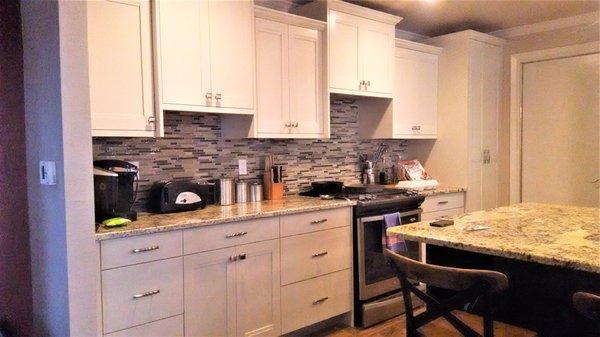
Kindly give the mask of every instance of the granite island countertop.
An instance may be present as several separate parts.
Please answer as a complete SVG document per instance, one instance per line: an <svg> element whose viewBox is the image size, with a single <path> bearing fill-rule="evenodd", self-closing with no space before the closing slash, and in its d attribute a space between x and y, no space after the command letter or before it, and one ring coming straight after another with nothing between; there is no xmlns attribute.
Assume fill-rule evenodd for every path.
<svg viewBox="0 0 600 337"><path fill-rule="evenodd" d="M532 203L524 203L489 210L469 213L455 217L454 225L442 228L430 226L428 221L389 228L387 231L389 235L397 235L408 239L441 246L497 256L596 273L600 273L600 208L566 206ZM489 229L478 231L466 231L464 228L478 224L491 227Z"/></svg>
<svg viewBox="0 0 600 337"><path fill-rule="evenodd" d="M432 189L423 190L417 191L419 194L425 197L438 195L445 194L455 193L466 192L466 188L464 187L456 186L452 186L440 185ZM385 185L385 189L398 189L395 184Z"/></svg>
<svg viewBox="0 0 600 337"><path fill-rule="evenodd" d="M164 214L155 214L143 213L138 215L138 220L131 223L124 227L110 228L99 227L95 235L97 241L181 229L191 228L210 225L290 214L353 206L356 202L344 200L322 200L318 198L298 196L288 196L280 200L268 200L255 203L245 203L226 206L210 205L203 209L193 211Z"/></svg>

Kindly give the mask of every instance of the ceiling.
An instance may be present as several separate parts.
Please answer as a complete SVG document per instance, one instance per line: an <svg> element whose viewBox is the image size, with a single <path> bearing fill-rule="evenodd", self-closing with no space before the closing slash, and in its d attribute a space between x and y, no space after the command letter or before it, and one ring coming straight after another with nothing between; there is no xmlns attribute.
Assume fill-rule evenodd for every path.
<svg viewBox="0 0 600 337"><path fill-rule="evenodd" d="M506 0L502 1L494 0L462 1L454 0L347 0L353 3L394 14L404 18L396 28L428 36L435 36L467 29L474 29L485 33L508 28L598 11L600 1L577 1L539 0L535 1L525 0Z"/></svg>

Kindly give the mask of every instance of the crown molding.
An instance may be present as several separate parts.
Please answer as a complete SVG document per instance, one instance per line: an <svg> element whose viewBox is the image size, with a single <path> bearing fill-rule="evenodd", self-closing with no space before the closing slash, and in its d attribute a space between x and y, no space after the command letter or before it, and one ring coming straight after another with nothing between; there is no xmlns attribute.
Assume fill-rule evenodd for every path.
<svg viewBox="0 0 600 337"><path fill-rule="evenodd" d="M322 21L317 20L277 10L259 5L254 5L254 13L255 17L279 22L296 26L313 29L317 30L322 31L326 30L327 23Z"/></svg>
<svg viewBox="0 0 600 337"><path fill-rule="evenodd" d="M424 40L431 37L428 36L419 34L404 30L399 29L395 29L395 34L396 38L399 38L404 40L415 41L419 41Z"/></svg>
<svg viewBox="0 0 600 337"><path fill-rule="evenodd" d="M509 28L492 32L490 34L502 38L510 38L544 32L567 28L589 25L598 24L600 16L600 12L597 11L584 14L552 20L526 25Z"/></svg>
<svg viewBox="0 0 600 337"><path fill-rule="evenodd" d="M395 46L398 48L403 48L426 53L431 54L439 55L443 52L443 48L425 44L413 41L397 38L395 40Z"/></svg>

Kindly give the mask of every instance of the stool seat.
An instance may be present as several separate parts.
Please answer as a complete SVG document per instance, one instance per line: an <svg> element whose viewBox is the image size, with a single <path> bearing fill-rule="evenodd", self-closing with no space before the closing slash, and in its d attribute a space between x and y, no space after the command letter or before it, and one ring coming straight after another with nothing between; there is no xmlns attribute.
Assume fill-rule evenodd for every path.
<svg viewBox="0 0 600 337"><path fill-rule="evenodd" d="M445 318L439 318L420 328L417 330L425 337L462 337L463 335L456 330ZM536 337L539 335L536 332L497 321L493 322L494 337ZM483 320L481 316L476 315L462 311L456 310L451 312L461 320L472 328L477 332L483 335Z"/></svg>

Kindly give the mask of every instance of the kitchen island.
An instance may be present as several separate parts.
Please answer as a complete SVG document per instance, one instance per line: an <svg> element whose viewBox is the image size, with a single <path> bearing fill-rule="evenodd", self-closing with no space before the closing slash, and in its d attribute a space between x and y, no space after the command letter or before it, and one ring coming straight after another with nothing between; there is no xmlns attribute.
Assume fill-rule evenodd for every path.
<svg viewBox="0 0 600 337"><path fill-rule="evenodd" d="M504 273L510 278L510 289L500 296L497 306L497 319L537 331L540 336L579 336L590 324L576 313L572 306L571 295L577 291L600 293L600 210L596 208L565 206L531 203L523 203L510 206L469 213L454 217L454 225L442 228L429 226L429 221L389 228L387 233L427 244L427 263L463 268L474 268L496 270ZM468 231L476 226L490 228L474 231ZM445 293L432 289L438 295Z"/></svg>

